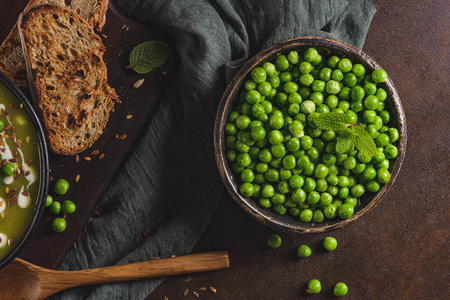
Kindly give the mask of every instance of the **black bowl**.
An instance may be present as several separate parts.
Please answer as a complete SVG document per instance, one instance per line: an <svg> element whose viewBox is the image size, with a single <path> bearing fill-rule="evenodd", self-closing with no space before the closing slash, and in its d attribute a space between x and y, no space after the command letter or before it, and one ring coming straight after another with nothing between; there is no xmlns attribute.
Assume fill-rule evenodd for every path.
<svg viewBox="0 0 450 300"><path fill-rule="evenodd" d="M261 208L255 199L242 197L239 192L239 183L232 171L226 156L224 126L227 122L228 117L238 101L238 96L244 82L248 77L252 69L268 61L272 61L280 54L286 54L293 50L304 51L311 46L321 51L348 57L364 65L368 73L382 67L363 51L350 45L334 40L318 37L302 37L280 42L260 52L244 65L229 84L223 95L217 111L215 122L214 136L215 156L219 172L228 191L236 202L247 212L260 222L277 230L304 233L315 233L324 232L340 228L351 222L356 220L376 206L392 186L400 170L406 151L407 135L406 120L399 96L390 77L381 86L386 90L388 97L385 102L386 108L391 113L391 120L390 125L398 128L400 138L394 143L398 148L398 155L390 169L391 173L391 180L381 188L377 194L366 194L360 198L361 204L357 207L353 216L346 220L335 219L331 220L326 220L322 223L303 223L289 215L278 215L269 209Z"/></svg>
<svg viewBox="0 0 450 300"><path fill-rule="evenodd" d="M0 82L6 86L23 106L31 120L36 131L38 140L38 145L40 169L39 192L35 211L31 221L23 237L14 248L4 259L0 261L0 269L1 269L10 263L21 251L36 228L42 216L45 205L49 182L49 162L45 135L39 120L31 104L27 98L15 84L6 76L2 73L0 73Z"/></svg>

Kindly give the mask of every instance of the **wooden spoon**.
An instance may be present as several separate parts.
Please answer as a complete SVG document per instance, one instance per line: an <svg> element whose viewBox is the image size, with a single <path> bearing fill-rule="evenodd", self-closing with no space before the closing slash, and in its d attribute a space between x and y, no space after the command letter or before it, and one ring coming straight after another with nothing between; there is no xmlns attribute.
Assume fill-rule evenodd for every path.
<svg viewBox="0 0 450 300"><path fill-rule="evenodd" d="M108 267L75 271L61 271L48 269L37 266L17 258L2 270L0 270L0 299L43 299L60 291L73 287L142 279L159 277L224 269L229 267L229 259L227 251L216 251L183 256Z"/></svg>

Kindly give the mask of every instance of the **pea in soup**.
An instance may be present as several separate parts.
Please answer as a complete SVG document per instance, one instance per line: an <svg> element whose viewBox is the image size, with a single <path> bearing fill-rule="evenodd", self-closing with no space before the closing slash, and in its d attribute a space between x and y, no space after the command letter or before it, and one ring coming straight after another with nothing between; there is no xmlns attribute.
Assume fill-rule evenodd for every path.
<svg viewBox="0 0 450 300"><path fill-rule="evenodd" d="M36 208L39 190L39 176L40 172L39 157L39 148L37 135L32 122L26 111L16 98L5 85L0 84L0 187L0 261L6 257L15 247L23 237L27 230L33 217Z"/></svg>

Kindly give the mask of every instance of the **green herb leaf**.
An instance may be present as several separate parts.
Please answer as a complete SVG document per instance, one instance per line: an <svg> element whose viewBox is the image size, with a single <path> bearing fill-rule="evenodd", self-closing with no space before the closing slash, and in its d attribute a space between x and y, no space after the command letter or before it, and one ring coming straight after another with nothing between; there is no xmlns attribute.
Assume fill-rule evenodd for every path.
<svg viewBox="0 0 450 300"><path fill-rule="evenodd" d="M373 156L377 154L376 144L372 138L366 131L362 126L354 126L351 131L352 139L353 142L356 148L363 154L369 156Z"/></svg>
<svg viewBox="0 0 450 300"><path fill-rule="evenodd" d="M346 129L338 138L336 145L336 152L341 154L349 152L352 149L353 141L350 128L349 130L347 127Z"/></svg>
<svg viewBox="0 0 450 300"><path fill-rule="evenodd" d="M167 43L160 41L148 41L138 45L132 49L129 57L129 61L130 65L133 65L133 70L140 74L145 74L150 72L154 69L160 66L165 63L168 57L169 53L169 47Z"/></svg>
<svg viewBox="0 0 450 300"><path fill-rule="evenodd" d="M315 125L319 128L323 130L342 131L346 129L348 125L351 125L351 118L345 114L339 113L329 113L327 114L322 114L314 120Z"/></svg>

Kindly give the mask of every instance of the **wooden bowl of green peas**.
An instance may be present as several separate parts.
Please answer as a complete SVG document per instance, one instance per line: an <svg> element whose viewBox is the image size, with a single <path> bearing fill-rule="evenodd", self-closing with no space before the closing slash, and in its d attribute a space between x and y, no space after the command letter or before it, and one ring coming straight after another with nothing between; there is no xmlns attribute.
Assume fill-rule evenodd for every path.
<svg viewBox="0 0 450 300"><path fill-rule="evenodd" d="M338 229L359 218L377 205L392 186L400 170L406 152L407 132L405 116L399 96L392 81L380 65L364 52L350 45L334 40L318 37L301 37L280 42L260 52L248 61L230 82L223 95L217 111L214 134L215 156L219 172L229 193L240 206L257 220L277 230L304 233L317 233Z"/></svg>

